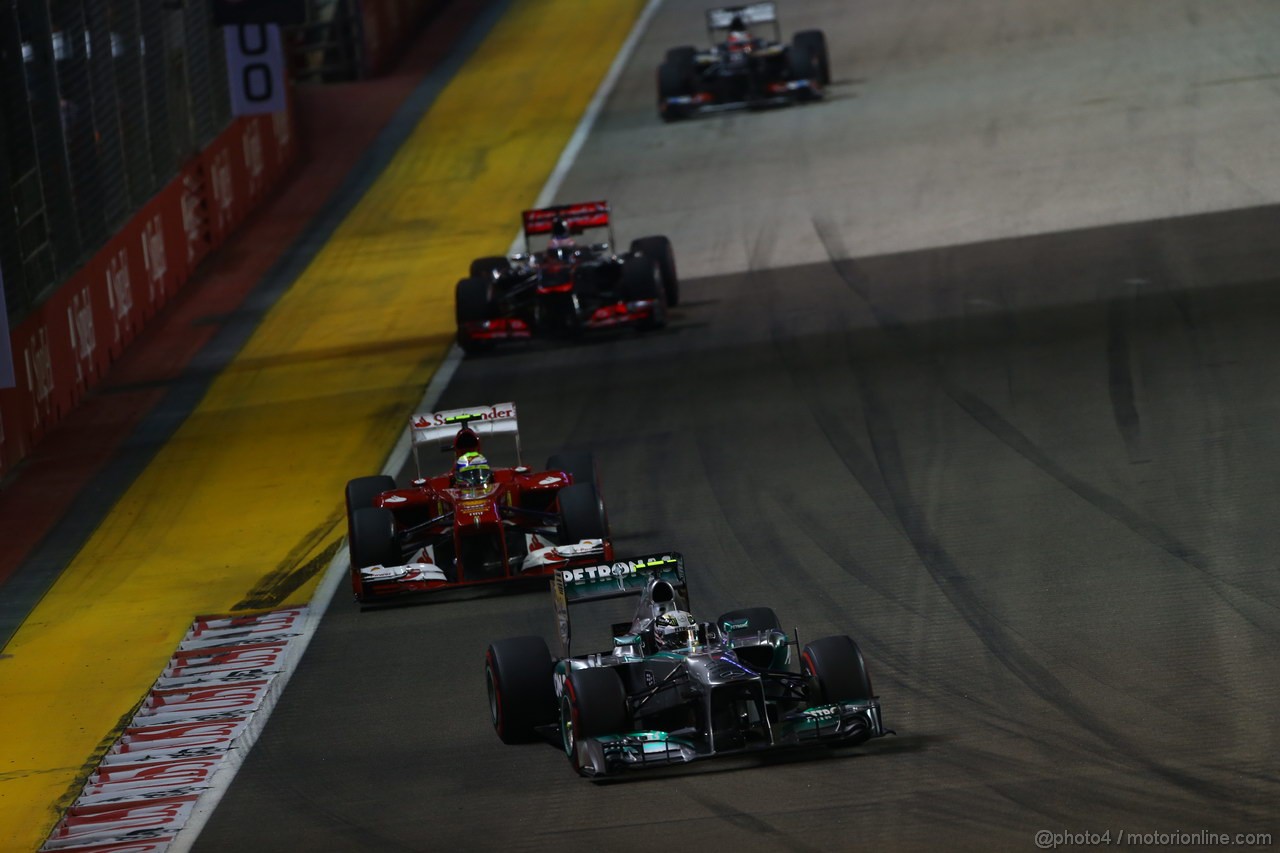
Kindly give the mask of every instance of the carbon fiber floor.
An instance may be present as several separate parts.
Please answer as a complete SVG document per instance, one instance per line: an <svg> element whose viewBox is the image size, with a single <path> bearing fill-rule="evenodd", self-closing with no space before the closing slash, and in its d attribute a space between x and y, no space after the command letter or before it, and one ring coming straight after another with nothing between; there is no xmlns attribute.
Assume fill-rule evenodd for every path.
<svg viewBox="0 0 1280 853"><path fill-rule="evenodd" d="M611 196L635 212L623 236L668 230L691 276L670 329L647 337L624 335L568 347L544 346L465 362L440 405L517 400L526 455L534 461L565 446L596 451L620 549L678 548L688 556L694 607L705 614L768 603L806 638L847 631L862 643L894 737L855 750L749 767L730 761L598 787L576 778L551 746L503 747L489 728L480 666L486 643L502 636L553 631L548 597L528 595L362 613L337 600L269 725L196 849L433 850L632 850L1031 849L1035 832L1277 832L1276 654L1280 645L1279 533L1272 508L1280 464L1280 347L1279 209L1232 196L1190 160L1144 176L1139 200L1105 176L1131 151L1080 144L1052 209L998 181L948 212L928 202L960 198L969 175L947 171L971 153L940 117L918 165L929 177L878 197L887 221L868 222L860 201L781 192L849 169L909 173L885 133L886 112L842 156L833 145L785 140L817 122L843 131L889 107L876 100L877 74L927 87L929 51L967 62L1002 33L1028 68L1060 48L1061 16L1085 49L1101 51L1153 25L1161 3L1080 4L879 3L861 31L842 23L846 43L868 49L829 105L653 127L649 63L691 11L681 3L664 9L561 195ZM1153 221L1176 174L1206 191L1184 206L1236 210ZM1040 136L1033 133L1000 152L1006 177L1039 167ZM1219 18L1182 21L1188 32L1242 24L1257 4L1231 3ZM804 17L826 22L834 45L840 3L794 3ZM1024 120L1061 127L1062 115L1018 99ZM971 25L948 41L938 20L965 5ZM636 155L623 167L606 155L628 133ZM956 125L984 127L977 105L962 101ZM777 178L779 150L795 159L789 179ZM1174 108L1149 138L1165 139ZM654 163L680 156L681 165L659 173ZM1064 231L1127 218L1137 223ZM751 204L764 182L769 203Z"/></svg>

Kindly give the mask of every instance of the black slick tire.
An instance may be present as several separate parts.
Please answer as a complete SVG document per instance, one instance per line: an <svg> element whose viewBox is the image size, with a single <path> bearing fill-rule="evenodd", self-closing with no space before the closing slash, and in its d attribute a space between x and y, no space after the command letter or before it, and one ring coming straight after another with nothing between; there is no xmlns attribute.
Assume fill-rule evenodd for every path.
<svg viewBox="0 0 1280 853"><path fill-rule="evenodd" d="M621 733L627 730L626 694L620 678L612 669L605 667L572 670L565 681L560 700L560 725L562 745L574 769L582 775L585 771L578 761L576 745L583 739Z"/></svg>
<svg viewBox="0 0 1280 853"><path fill-rule="evenodd" d="M670 239L665 236L651 236L634 240L631 244L631 252L652 258L657 262L668 306L676 306L679 302L679 283L673 248Z"/></svg>
<svg viewBox="0 0 1280 853"><path fill-rule="evenodd" d="M668 99L692 95L694 90L694 81L697 50L690 45L669 49L664 60L657 70L658 107L661 118L665 121L670 122L688 117L688 109L677 105L668 105Z"/></svg>
<svg viewBox="0 0 1280 853"><path fill-rule="evenodd" d="M593 455L589 452L573 451L562 451L549 457L546 464L547 471L568 473L573 477L573 484L590 483L598 485L598 475Z"/></svg>
<svg viewBox="0 0 1280 853"><path fill-rule="evenodd" d="M661 272L658 264L653 258L643 255L631 255L624 260L622 284L622 297L627 303L651 299L654 303L651 316L636 326L643 331L660 328L666 325L666 299L661 280Z"/></svg>
<svg viewBox="0 0 1280 853"><path fill-rule="evenodd" d="M498 736L505 743L511 744L528 742L537 739L536 727L556 723L557 707L553 679L554 662L545 640L535 635L498 640L487 648L485 660L485 676L490 705L491 721Z"/></svg>
<svg viewBox="0 0 1280 853"><path fill-rule="evenodd" d="M806 30L795 33L792 43L792 54L802 53L805 61L801 68L814 68L814 73L802 75L807 79L816 79L820 86L824 87L830 84L830 74L827 47L824 33L820 30ZM795 78L797 67L793 58L792 73Z"/></svg>
<svg viewBox="0 0 1280 853"><path fill-rule="evenodd" d="M561 518L559 527L562 538L566 544L576 543L586 539L608 539L607 518L603 501L594 483L588 482L563 487L558 493L558 500Z"/></svg>
<svg viewBox="0 0 1280 853"><path fill-rule="evenodd" d="M346 484L345 495L349 526L350 528L350 515L354 510L374 506L373 499L385 492L394 490L396 486L394 479L386 475L377 475L352 479Z"/></svg>
<svg viewBox="0 0 1280 853"><path fill-rule="evenodd" d="M832 703L844 701L863 701L873 698L872 688L860 650L855 642L848 636L840 635L815 640L804 647L801 657L801 672L810 679L811 700L817 703Z"/></svg>
<svg viewBox="0 0 1280 853"><path fill-rule="evenodd" d="M457 339L460 346L467 354L492 349L492 344L486 341L478 341L465 334L463 328L465 324L485 321L494 318L493 280L473 277L459 280L455 292L455 309L458 332Z"/></svg>
<svg viewBox="0 0 1280 853"><path fill-rule="evenodd" d="M511 270L510 260L504 256L492 256L477 259L471 262L469 276L474 279L495 279L494 273L505 273Z"/></svg>

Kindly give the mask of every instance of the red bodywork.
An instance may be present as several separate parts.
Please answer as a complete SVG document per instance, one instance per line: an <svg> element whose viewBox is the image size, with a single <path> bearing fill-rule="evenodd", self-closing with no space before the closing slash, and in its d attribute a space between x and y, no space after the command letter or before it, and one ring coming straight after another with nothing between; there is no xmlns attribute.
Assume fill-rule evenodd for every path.
<svg viewBox="0 0 1280 853"><path fill-rule="evenodd" d="M456 488L452 473L415 479L410 487L382 492L372 503L392 513L404 564L363 567L351 564L351 581L356 598L364 602L444 589L503 583L523 579L550 578L557 570L610 563L615 555L606 528L604 537L573 542L561 541L559 490L574 484L574 474L563 471L533 471L524 466L492 469L492 482L482 490ZM467 451L481 451L479 435L463 424L452 443L451 461ZM495 408L491 413L497 419L509 414ZM429 426L427 421L413 421L415 427Z"/></svg>

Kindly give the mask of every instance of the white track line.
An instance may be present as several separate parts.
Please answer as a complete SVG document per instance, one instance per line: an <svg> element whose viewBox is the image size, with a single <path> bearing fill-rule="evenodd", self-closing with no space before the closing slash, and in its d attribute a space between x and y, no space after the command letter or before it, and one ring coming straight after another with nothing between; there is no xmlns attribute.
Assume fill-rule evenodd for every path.
<svg viewBox="0 0 1280 853"><path fill-rule="evenodd" d="M294 654L273 685L273 690L253 716L253 722L237 741L237 748L214 778L211 787L203 792L185 824L168 848L171 853L188 853L202 829L227 791L251 747L265 727L269 717L317 630L321 619L337 589L348 575L349 559L346 548L341 548L332 560L311 601ZM649 0L600 84L535 203L534 207L545 207L552 201L576 159L635 48L663 0ZM463 353L455 343L429 383L415 412L431 411L452 379L462 361ZM395 476L407 462L410 450L410 435L407 426L381 470L384 475ZM524 240L521 232L512 243L511 252L519 251Z"/></svg>

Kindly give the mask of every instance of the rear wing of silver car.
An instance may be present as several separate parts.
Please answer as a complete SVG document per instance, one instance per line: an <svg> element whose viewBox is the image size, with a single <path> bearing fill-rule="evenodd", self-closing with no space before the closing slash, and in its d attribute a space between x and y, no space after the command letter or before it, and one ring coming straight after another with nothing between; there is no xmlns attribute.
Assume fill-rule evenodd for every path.
<svg viewBox="0 0 1280 853"><path fill-rule="evenodd" d="M515 403L507 402L492 405L415 414L410 417L410 435L418 476L422 478L424 468L419 453L419 448L435 444L442 450L450 450L457 435L465 427L480 437L503 435L514 435L517 459L520 463L519 431Z"/></svg>
<svg viewBox="0 0 1280 853"><path fill-rule="evenodd" d="M553 576L552 585L558 632L563 657L569 657L571 641L570 605L575 605L641 595L656 581L665 581L677 593L687 598L687 586L683 556L677 552L665 552L594 566L560 570Z"/></svg>

